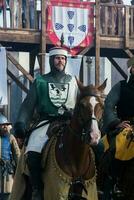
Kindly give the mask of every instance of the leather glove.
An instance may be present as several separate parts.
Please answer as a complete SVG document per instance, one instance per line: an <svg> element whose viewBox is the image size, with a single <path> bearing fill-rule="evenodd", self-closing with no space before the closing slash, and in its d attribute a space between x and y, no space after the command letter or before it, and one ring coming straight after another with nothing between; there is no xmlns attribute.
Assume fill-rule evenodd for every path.
<svg viewBox="0 0 134 200"><path fill-rule="evenodd" d="M17 122L16 124L15 122L14 129L14 136L17 138L24 139L26 134L26 130L25 125L23 122Z"/></svg>

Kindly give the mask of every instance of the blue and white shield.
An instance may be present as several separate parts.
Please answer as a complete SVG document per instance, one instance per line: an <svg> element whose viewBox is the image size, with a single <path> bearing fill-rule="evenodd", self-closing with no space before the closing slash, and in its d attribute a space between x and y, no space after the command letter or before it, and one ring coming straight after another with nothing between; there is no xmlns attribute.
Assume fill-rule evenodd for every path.
<svg viewBox="0 0 134 200"><path fill-rule="evenodd" d="M61 43L61 37L64 36L64 46L68 48L70 52L77 51L73 53L75 54L78 53L78 48L81 47L86 47L92 44L93 40L93 34L94 30L93 25L94 21L93 20L93 4L88 2L88 3L84 2L74 3L61 2L59 3L55 1L51 0L51 3L50 1L48 6L47 25L47 32L49 37L53 44L58 45L62 44Z"/></svg>
<svg viewBox="0 0 134 200"><path fill-rule="evenodd" d="M87 34L88 30L88 9L75 8L55 6L53 7L52 8L52 21L53 29L56 35L59 39L60 41L62 33L64 34L64 45L69 46L67 47L72 48L79 45L85 38Z"/></svg>

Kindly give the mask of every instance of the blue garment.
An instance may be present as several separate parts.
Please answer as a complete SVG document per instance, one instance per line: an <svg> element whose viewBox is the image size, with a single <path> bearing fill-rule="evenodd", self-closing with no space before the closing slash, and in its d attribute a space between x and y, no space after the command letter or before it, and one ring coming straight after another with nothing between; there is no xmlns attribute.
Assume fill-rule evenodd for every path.
<svg viewBox="0 0 134 200"><path fill-rule="evenodd" d="M9 135L4 135L6 136L2 136L1 139L1 159L5 161L10 161L11 159L11 147Z"/></svg>

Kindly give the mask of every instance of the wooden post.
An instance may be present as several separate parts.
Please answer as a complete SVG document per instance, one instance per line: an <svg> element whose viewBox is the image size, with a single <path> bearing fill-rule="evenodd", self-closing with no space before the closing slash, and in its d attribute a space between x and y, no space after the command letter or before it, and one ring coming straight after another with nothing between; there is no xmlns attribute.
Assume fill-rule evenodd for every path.
<svg viewBox="0 0 134 200"><path fill-rule="evenodd" d="M125 48L129 48L129 33L130 29L129 24L129 7L128 6L124 7L126 8L125 13Z"/></svg>
<svg viewBox="0 0 134 200"><path fill-rule="evenodd" d="M96 10L95 8L96 15L95 22L96 28L96 32L95 37L96 35L95 41L96 39L95 44L96 53L95 60L95 85L99 85L100 81L100 1L98 0L96 0Z"/></svg>
<svg viewBox="0 0 134 200"><path fill-rule="evenodd" d="M128 49L125 50L125 51L128 56L129 58L130 56L130 58L134 56L132 52Z"/></svg>
<svg viewBox="0 0 134 200"><path fill-rule="evenodd" d="M6 28L7 28L7 22L6 9L6 1L4 1L3 14L3 27Z"/></svg>
<svg viewBox="0 0 134 200"><path fill-rule="evenodd" d="M31 53L30 51L29 58L30 58L29 61L29 67L30 65L29 73L33 78L34 76L34 67L36 59L36 54L33 50Z"/></svg>
<svg viewBox="0 0 134 200"><path fill-rule="evenodd" d="M8 95L8 107L7 112L8 120L10 120L10 116L11 104L11 79L8 78L7 82L8 86L8 91L7 89Z"/></svg>
<svg viewBox="0 0 134 200"><path fill-rule="evenodd" d="M26 93L28 93L28 89L26 88L24 84L23 85L21 81L19 81L19 79L8 69L7 68L7 73L14 82L15 80L15 82L17 85L18 86Z"/></svg>
<svg viewBox="0 0 134 200"><path fill-rule="evenodd" d="M43 1L41 1L41 41L40 50L41 54L40 59L40 73L43 74L45 73L45 61L46 45L46 9L47 1L45 0Z"/></svg>
<svg viewBox="0 0 134 200"><path fill-rule="evenodd" d="M32 76L25 70L13 56L8 52L7 53L7 58L14 64L17 69L21 71L26 78L31 82L34 80Z"/></svg>
<svg viewBox="0 0 134 200"><path fill-rule="evenodd" d="M22 0L20 0L18 1L19 5L18 3L19 10L18 21L18 28L20 28L21 30L22 26Z"/></svg>
<svg viewBox="0 0 134 200"><path fill-rule="evenodd" d="M28 28L29 30L30 26L30 19L29 15L30 9L29 1L26 1L26 17L25 15L26 19L26 28Z"/></svg>

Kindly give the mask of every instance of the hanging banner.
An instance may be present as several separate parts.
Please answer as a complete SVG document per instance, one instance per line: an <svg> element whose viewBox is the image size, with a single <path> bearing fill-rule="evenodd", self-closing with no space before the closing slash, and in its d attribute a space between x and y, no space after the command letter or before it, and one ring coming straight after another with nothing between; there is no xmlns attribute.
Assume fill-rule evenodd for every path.
<svg viewBox="0 0 134 200"><path fill-rule="evenodd" d="M7 71L6 73L7 68L7 64L6 51L4 47L0 47L0 105L7 105L8 102L7 97Z"/></svg>
<svg viewBox="0 0 134 200"><path fill-rule="evenodd" d="M59 46L61 45L61 39L62 37L64 41L63 46L67 48L70 52L73 55L77 54L83 49L81 48L90 47L90 44L91 46L93 42L94 24L94 20L93 9L94 3L84 2L70 2L72 3L66 2L60 2L53 0L49 2L48 1L47 20L47 33L50 39L54 45Z"/></svg>

